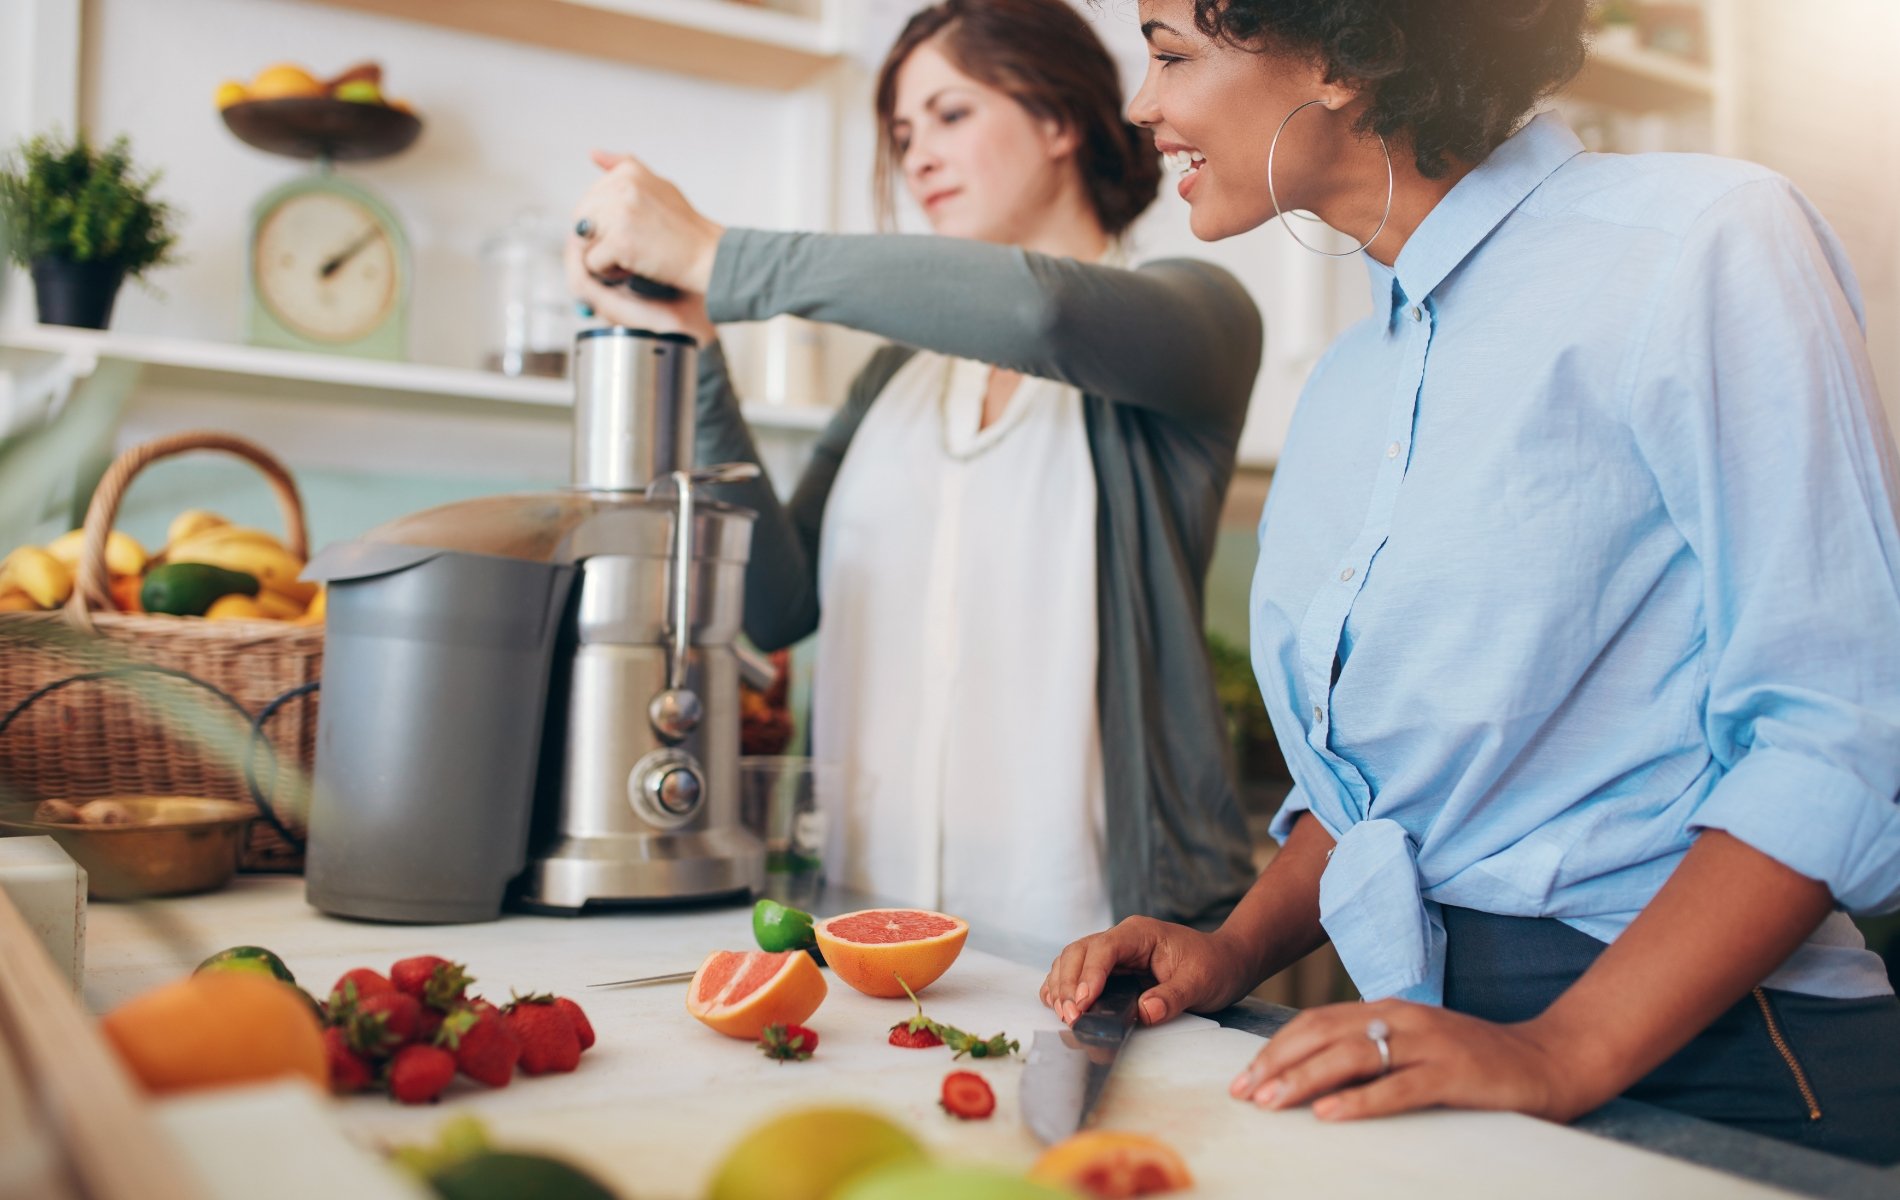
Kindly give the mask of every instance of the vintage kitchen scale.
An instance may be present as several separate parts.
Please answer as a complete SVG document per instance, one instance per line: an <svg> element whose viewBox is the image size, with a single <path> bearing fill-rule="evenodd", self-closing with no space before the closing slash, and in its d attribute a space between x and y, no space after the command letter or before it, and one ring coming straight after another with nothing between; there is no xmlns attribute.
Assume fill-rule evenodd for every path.
<svg viewBox="0 0 1900 1200"><path fill-rule="evenodd" d="M755 477L753 464L692 468L697 347L684 336L599 327L576 338L571 488L479 499L413 514L319 554L307 576L329 581L326 654L306 864L308 902L335 915L394 921L449 922L495 919L507 900L527 909L576 912L590 905L750 896L763 885L764 846L741 822L738 789L741 661L736 647L754 512L706 499L704 487Z"/></svg>
<svg viewBox="0 0 1900 1200"><path fill-rule="evenodd" d="M421 122L412 112L387 105L313 96L242 101L222 109L225 125L244 142L271 153L315 162L314 170L270 190L253 208L246 255L246 338L255 345L400 361L406 357L412 269L408 240L395 210L363 186L336 173L334 163L384 158L405 151L421 133Z"/></svg>

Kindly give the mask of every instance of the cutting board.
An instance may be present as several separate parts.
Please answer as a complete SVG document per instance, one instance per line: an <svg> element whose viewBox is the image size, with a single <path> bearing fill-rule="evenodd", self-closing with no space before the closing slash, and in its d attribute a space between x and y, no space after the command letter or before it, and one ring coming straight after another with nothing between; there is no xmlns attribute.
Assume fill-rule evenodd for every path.
<svg viewBox="0 0 1900 1200"><path fill-rule="evenodd" d="M1017 1098L1022 1059L952 1062L948 1051L889 1047L886 1030L911 1012L910 1002L866 998L833 979L829 997L810 1023L822 1038L817 1058L806 1063L775 1064L751 1044L715 1035L684 1012L684 985L588 991L588 982L691 968L711 949L746 947L750 914L743 908L570 919L516 918L490 925L426 928L349 923L321 918L303 906L297 881L249 879L232 891L140 909L101 905L94 908L86 999L96 1010L176 976L219 947L250 942L277 949L312 990L322 991L345 969L433 952L470 963L480 993L504 1001L510 990L556 990L584 1003L600 1038L573 1075L517 1078L496 1091L459 1079L436 1107L404 1108L377 1094L343 1099L329 1109L340 1127L364 1146L426 1139L449 1113L466 1110L485 1119L499 1142L554 1151L585 1164L636 1200L696 1200L723 1154L751 1125L790 1107L832 1102L861 1104L904 1123L943 1156L1024 1169L1041 1149L1021 1127ZM1189 1018L1135 1033L1104 1097L1099 1123L1159 1135L1187 1157L1204 1197L1432 1197L1575 1200L1770 1196L1780 1194L1744 1180L1512 1114L1435 1113L1339 1126L1317 1122L1305 1110L1267 1114L1227 1097L1226 1084L1264 1043L1252 1035ZM982 1036L1004 1031L1024 1042L1055 1022L1034 998L1042 971L968 949L949 973L923 995L930 1015ZM959 1122L936 1107L943 1074L960 1067L982 1072L997 1093L999 1109L987 1122Z"/></svg>

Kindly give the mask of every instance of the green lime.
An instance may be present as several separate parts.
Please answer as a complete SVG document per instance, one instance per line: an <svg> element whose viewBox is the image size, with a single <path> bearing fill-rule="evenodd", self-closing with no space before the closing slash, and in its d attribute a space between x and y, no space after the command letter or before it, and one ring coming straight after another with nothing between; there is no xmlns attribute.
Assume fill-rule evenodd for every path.
<svg viewBox="0 0 1900 1200"><path fill-rule="evenodd" d="M755 938L762 951L773 952L812 948L816 946L812 915L787 906L769 898L759 900L755 906L752 921Z"/></svg>
<svg viewBox="0 0 1900 1200"><path fill-rule="evenodd" d="M516 1152L482 1152L448 1166L429 1178L430 1187L445 1200L519 1200L530 1196L538 1200L618 1200L612 1192L593 1177L564 1161L540 1155Z"/></svg>
<svg viewBox="0 0 1900 1200"><path fill-rule="evenodd" d="M332 93L334 99L358 103L383 104L384 100L380 87L374 82L369 80L351 80L336 86Z"/></svg>
<svg viewBox="0 0 1900 1200"><path fill-rule="evenodd" d="M254 946L238 946L223 950L209 957L196 968L193 974L211 971L234 971L266 975L287 983L295 983L294 975L277 955L265 948Z"/></svg>

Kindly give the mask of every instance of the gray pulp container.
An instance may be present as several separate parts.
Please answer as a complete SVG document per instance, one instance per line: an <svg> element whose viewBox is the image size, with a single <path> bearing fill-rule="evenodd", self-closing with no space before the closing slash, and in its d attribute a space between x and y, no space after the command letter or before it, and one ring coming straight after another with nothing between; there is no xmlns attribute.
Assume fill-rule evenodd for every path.
<svg viewBox="0 0 1900 1200"><path fill-rule="evenodd" d="M328 582L326 645L306 861L307 900L313 907L338 916L398 922L455 923L498 919L509 881L524 868L552 659L575 569L574 565L400 545L354 543L331 548L312 563L305 577Z"/></svg>

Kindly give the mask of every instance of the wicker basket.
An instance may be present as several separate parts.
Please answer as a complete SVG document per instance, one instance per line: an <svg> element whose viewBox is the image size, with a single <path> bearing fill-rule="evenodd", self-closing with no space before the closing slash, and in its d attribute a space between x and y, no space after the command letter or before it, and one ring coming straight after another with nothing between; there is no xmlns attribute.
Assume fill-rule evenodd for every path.
<svg viewBox="0 0 1900 1200"><path fill-rule="evenodd" d="M228 452L257 466L274 488L286 518L286 548L301 559L308 553L302 501L284 465L251 442L218 433L192 432L161 438L126 451L109 467L95 491L86 518L84 547L73 596L62 614L0 614L0 781L13 796L87 799L109 795L193 795L255 803L264 819L252 823L241 863L246 870L298 870L302 861L302 833L317 722L316 696L323 646L323 628L266 621L223 621L118 612L109 590L104 548L126 488L144 467L162 459L196 451Z"/></svg>

